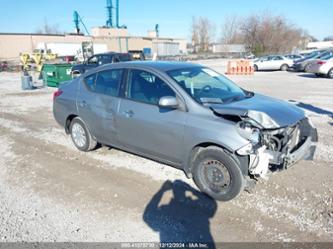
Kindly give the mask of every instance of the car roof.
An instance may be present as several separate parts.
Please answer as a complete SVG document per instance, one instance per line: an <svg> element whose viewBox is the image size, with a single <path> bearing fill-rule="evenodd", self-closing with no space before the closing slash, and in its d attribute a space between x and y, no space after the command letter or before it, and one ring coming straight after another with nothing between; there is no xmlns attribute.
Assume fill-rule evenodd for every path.
<svg viewBox="0 0 333 249"><path fill-rule="evenodd" d="M114 52L107 52L103 53L98 53L93 55L93 56L108 55L114 55L118 54L123 55L128 54L130 53L126 53Z"/></svg>
<svg viewBox="0 0 333 249"><path fill-rule="evenodd" d="M153 69L165 72L167 71L181 69L197 67L202 67L201 65L187 62L167 61L130 61L128 62L121 62L113 64L109 64L104 66L98 67L100 68L104 67L104 69L108 67L113 66L118 68L123 66L126 67L139 67L147 69Z"/></svg>

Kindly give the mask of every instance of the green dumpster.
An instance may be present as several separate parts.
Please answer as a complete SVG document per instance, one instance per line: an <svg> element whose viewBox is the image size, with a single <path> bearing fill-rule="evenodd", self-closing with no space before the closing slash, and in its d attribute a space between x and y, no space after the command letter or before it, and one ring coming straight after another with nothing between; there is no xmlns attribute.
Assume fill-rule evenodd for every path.
<svg viewBox="0 0 333 249"><path fill-rule="evenodd" d="M70 64L44 64L42 68L42 76L44 84L51 87L58 87L61 83L72 79L71 75L71 71L72 65Z"/></svg>

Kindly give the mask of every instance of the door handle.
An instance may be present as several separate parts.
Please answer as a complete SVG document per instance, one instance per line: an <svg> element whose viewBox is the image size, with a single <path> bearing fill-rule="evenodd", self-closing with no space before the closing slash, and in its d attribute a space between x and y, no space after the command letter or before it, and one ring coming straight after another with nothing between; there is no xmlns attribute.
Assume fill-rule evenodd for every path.
<svg viewBox="0 0 333 249"><path fill-rule="evenodd" d="M131 110L127 110L129 111L124 111L124 115L128 118L130 118L134 116L134 112Z"/></svg>

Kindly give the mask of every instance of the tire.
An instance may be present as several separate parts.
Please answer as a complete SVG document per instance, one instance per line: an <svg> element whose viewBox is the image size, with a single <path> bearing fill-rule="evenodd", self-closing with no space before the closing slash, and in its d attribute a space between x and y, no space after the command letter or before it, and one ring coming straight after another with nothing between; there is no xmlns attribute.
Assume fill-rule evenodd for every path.
<svg viewBox="0 0 333 249"><path fill-rule="evenodd" d="M194 181L200 190L208 195L214 199L221 201L228 201L236 197L243 191L245 183L244 177L238 165L233 158L226 153L223 149L214 146L210 146L199 151L195 156L193 163L193 167L192 172Z"/></svg>
<svg viewBox="0 0 333 249"><path fill-rule="evenodd" d="M73 71L72 74L72 79L77 78L81 75L81 72L79 71Z"/></svg>
<svg viewBox="0 0 333 249"><path fill-rule="evenodd" d="M258 70L258 66L256 65L254 65L254 71L257 72Z"/></svg>
<svg viewBox="0 0 333 249"><path fill-rule="evenodd" d="M287 64L283 64L280 69L282 71L286 71L290 68L289 67Z"/></svg>
<svg viewBox="0 0 333 249"><path fill-rule="evenodd" d="M304 68L304 72L308 72L310 69L310 64L307 64Z"/></svg>
<svg viewBox="0 0 333 249"><path fill-rule="evenodd" d="M97 147L97 142L95 138L93 138L93 137L85 124L78 116L71 121L70 127L69 129L72 140L77 149L81 151L87 152L93 150Z"/></svg>
<svg viewBox="0 0 333 249"><path fill-rule="evenodd" d="M333 79L333 68L331 69L330 69L327 75L328 78Z"/></svg>

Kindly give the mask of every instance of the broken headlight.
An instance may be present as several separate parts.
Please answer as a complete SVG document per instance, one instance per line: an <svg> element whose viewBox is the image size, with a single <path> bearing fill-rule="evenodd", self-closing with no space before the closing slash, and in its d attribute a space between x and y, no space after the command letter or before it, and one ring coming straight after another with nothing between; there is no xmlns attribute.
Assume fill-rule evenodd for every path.
<svg viewBox="0 0 333 249"><path fill-rule="evenodd" d="M251 121L245 120L247 121L242 121L237 124L237 130L240 135L244 138L251 142L252 145L258 144L260 140L260 129L254 125Z"/></svg>
<svg viewBox="0 0 333 249"><path fill-rule="evenodd" d="M253 111L251 109L248 113L248 117L252 119L257 123L261 125L263 127L267 129L271 129L278 128L279 126L272 118L265 113L257 111Z"/></svg>

